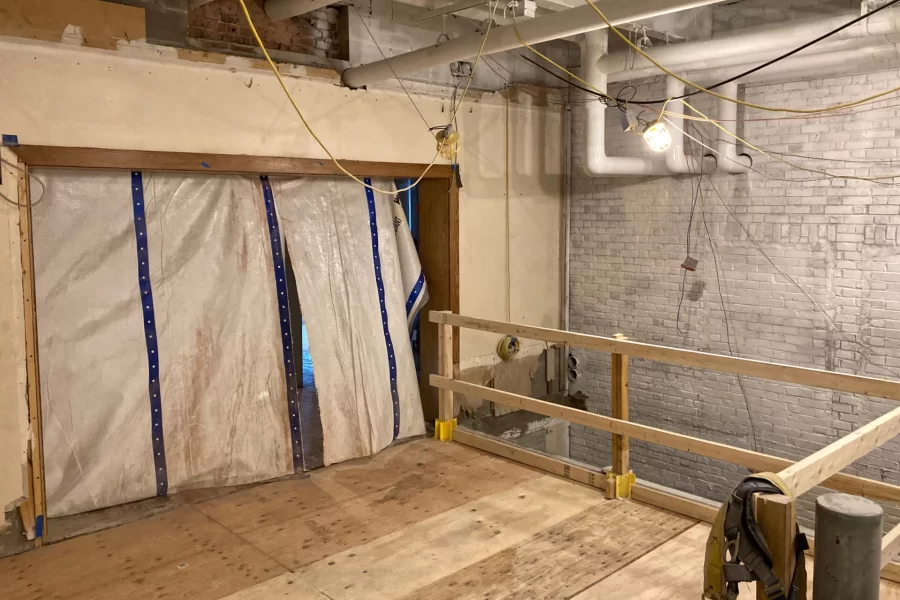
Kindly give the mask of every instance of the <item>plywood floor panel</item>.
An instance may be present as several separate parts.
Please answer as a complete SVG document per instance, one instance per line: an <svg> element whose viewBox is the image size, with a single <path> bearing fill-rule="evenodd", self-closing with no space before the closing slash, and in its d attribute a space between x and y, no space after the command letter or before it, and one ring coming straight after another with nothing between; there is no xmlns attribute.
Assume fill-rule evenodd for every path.
<svg viewBox="0 0 900 600"><path fill-rule="evenodd" d="M571 599L573 600L695 600L701 597L703 586L703 568L706 542L710 528L707 524L698 524ZM882 580L880 600L900 600L900 584ZM756 598L755 584L742 584L740 598ZM808 586L808 597L812 599L812 558L807 556Z"/></svg>
<svg viewBox="0 0 900 600"><path fill-rule="evenodd" d="M329 557L299 571L300 578L333 600L394 600L433 584L447 576L524 540L574 515L606 501L598 491L550 476L541 476L508 490L494 494L438 515L358 548Z"/></svg>
<svg viewBox="0 0 900 600"><path fill-rule="evenodd" d="M127 525L54 544L0 561L0 575L4 600L45 600L49 598L97 599L192 598L202 600L212 600L286 572L280 565L192 507L181 507L170 512Z"/></svg>
<svg viewBox="0 0 900 600"><path fill-rule="evenodd" d="M405 600L565 600L611 574L696 524L693 520L637 503L614 501L604 501L596 506L557 524L518 544L493 555L466 569L456 572L433 585L409 595Z"/></svg>
<svg viewBox="0 0 900 600"><path fill-rule="evenodd" d="M294 570L329 556L364 544L476 499L508 489L522 482L540 476L537 472L487 456L476 455L469 462L445 464L440 473L423 471L415 467L388 487L317 510L304 512L296 517L260 526L253 530L243 532L242 537L289 569Z"/></svg>
<svg viewBox="0 0 900 600"><path fill-rule="evenodd" d="M309 478L274 482L246 489L224 497L214 499L197 505L198 510L232 531L241 534L274 524L301 517L305 514L330 507L362 495L391 487L404 478L414 475L422 477L435 477L455 463L461 464L479 457L478 452L468 451L456 444L437 444L433 440L421 439L390 447L371 458L354 460L311 473Z"/></svg>

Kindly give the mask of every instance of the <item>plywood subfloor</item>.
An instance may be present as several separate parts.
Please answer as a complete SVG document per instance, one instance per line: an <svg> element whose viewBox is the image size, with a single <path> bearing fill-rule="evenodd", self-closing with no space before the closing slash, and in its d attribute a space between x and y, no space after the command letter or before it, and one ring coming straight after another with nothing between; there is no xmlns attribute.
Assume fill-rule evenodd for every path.
<svg viewBox="0 0 900 600"><path fill-rule="evenodd" d="M700 595L704 546L708 529L692 520L634 502L606 501L599 491L454 444L420 440L392 447L373 458L325 468L304 479L272 482L174 510L116 528L72 539L0 561L0 587L4 600L92 599L307 600L600 600L695 599ZM900 586L886 583L881 598L900 600Z"/></svg>

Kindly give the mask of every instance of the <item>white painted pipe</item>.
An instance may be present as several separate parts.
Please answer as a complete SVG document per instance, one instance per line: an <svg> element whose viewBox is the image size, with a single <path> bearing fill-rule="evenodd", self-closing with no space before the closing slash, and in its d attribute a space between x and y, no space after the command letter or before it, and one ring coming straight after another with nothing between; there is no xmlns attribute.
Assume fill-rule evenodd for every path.
<svg viewBox="0 0 900 600"><path fill-rule="evenodd" d="M766 62L784 51L783 47L773 50L766 47L761 47L754 50L748 50L744 53L735 55L727 53L711 55L703 59L686 63L680 61L676 64L661 62L667 68L675 72L682 73L689 70L694 72L748 64L755 66ZM865 37L817 44L791 57L791 59L859 49L864 46L884 46L886 38L881 36L873 38ZM624 70L607 74L610 83L639 80L648 77L656 76L662 74L658 67L651 65L645 68ZM900 41L899 37L894 42ZM735 73L741 72L735 69Z"/></svg>
<svg viewBox="0 0 900 600"><path fill-rule="evenodd" d="M672 123L674 131L670 132L672 136L672 142L666 152L665 160L667 169L672 173L676 174L699 173L711 173L716 169L717 161L715 157L707 155L702 156L699 166L694 158L690 164L685 151L684 120L682 116L685 107L682 102L674 101L666 105L667 112L676 113L666 116ZM667 77L666 97L673 98L684 94L685 84L673 77Z"/></svg>
<svg viewBox="0 0 900 600"><path fill-rule="evenodd" d="M746 153L738 154L735 138L717 128L716 150L719 154L718 166L721 171L732 174L740 174L747 173L752 165L752 158ZM719 98L717 118L722 121L719 125L733 132L737 130L737 104ZM717 91L730 98L737 98L738 85L735 81L719 87ZM683 107L683 103L677 102L679 106Z"/></svg>
<svg viewBox="0 0 900 600"><path fill-rule="evenodd" d="M342 77L344 84L352 88L358 88L390 79L395 76L400 77L439 65L471 58L477 55L482 45L483 34L478 33L459 37L438 46L432 46L346 70ZM581 6L542 17L522 21L517 25L521 37L529 45L606 28L604 24L590 5ZM723 0L692 0L688 1L656 0L599 0L595 3L614 25L621 24L697 7L718 3ZM512 25L491 29L483 50L484 56L522 47Z"/></svg>
<svg viewBox="0 0 900 600"><path fill-rule="evenodd" d="M598 102L591 102L586 105L585 147L585 171L588 175L600 177L665 175L669 174L664 158L620 157L607 157L605 145L606 106ZM605 91L607 87L606 75L596 68L597 60L604 55L607 49L607 31L601 30L586 34L581 45L585 80L597 89Z"/></svg>
<svg viewBox="0 0 900 600"><path fill-rule="evenodd" d="M849 13L841 16L789 24L778 27L769 26L753 28L740 33L711 39L662 47L648 52L656 60L674 71L682 71L686 68L701 69L759 60L761 62L782 52L809 41L855 18L857 14ZM894 35L900 32L900 10L888 9L842 31L802 52L798 56L847 48L839 42L863 38L875 38ZM609 80L636 79L658 74L658 69L644 58L626 51L604 57L600 62L600 69L611 76Z"/></svg>
<svg viewBox="0 0 900 600"><path fill-rule="evenodd" d="M267 16L272 19L277 21L284 20L311 12L327 6L334 3L334 0L266 0L264 4L264 10Z"/></svg>

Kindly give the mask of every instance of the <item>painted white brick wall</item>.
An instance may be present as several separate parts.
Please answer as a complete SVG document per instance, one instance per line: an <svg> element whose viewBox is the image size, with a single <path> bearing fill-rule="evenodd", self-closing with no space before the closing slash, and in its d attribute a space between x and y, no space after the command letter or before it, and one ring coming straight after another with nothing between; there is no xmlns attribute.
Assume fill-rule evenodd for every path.
<svg viewBox="0 0 900 600"><path fill-rule="evenodd" d="M686 275L679 334L676 325L693 183L691 177L593 179L582 174L584 114L573 109L573 172L571 210L571 329L606 336L621 332L634 340L724 354L729 352L720 294L724 297L735 355L876 377L900 379L900 186L829 178L793 169L780 162L755 155L756 174L712 176L712 183L774 263L793 278L823 309L827 317L801 291L774 269L726 211L707 180L693 220L691 254L701 261L698 270ZM767 149L826 158L821 161L785 157L805 167L868 178L900 171L900 98L892 97L845 116L766 120L772 114L750 109L740 130L747 139ZM631 416L634 421L745 448L753 447L743 393L732 375L633 360L630 369ZM896 406L894 402L743 377L760 451L794 460L802 458ZM724 463L639 442L632 442L632 466L640 478L720 501L747 471ZM895 86L900 74L895 71L742 88L746 100L766 104L816 107L850 100ZM603 354L578 351L582 376L574 385L589 395L588 410L609 414L609 358ZM849 472L900 485L900 442L894 441L849 468ZM609 436L572 425L571 458L603 466L610 463ZM638 136L622 133L613 110L608 110L607 139L610 155L633 155L646 152ZM638 96L660 96L662 85L639 85ZM801 514L809 519L815 493L801 499ZM711 101L698 97L696 107L715 117ZM714 267L713 247L719 262L719 278ZM713 128L700 127L712 139ZM880 165L848 161L884 161Z"/></svg>

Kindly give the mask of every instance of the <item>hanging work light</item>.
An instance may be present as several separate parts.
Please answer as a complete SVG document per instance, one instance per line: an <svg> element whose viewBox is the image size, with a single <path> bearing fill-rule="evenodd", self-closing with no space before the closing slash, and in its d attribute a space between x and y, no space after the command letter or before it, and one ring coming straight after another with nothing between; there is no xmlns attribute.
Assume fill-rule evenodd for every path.
<svg viewBox="0 0 900 600"><path fill-rule="evenodd" d="M672 141L672 136L663 122L659 121L655 121L646 128L643 133L643 138L651 149L656 152L662 152L669 148Z"/></svg>

